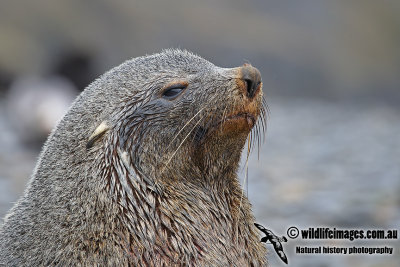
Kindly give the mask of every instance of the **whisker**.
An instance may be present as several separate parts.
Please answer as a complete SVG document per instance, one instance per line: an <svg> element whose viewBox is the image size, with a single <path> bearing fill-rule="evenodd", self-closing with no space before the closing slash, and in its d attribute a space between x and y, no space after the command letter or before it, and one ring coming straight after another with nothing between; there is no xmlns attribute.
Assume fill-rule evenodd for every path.
<svg viewBox="0 0 400 267"><path fill-rule="evenodd" d="M265 135L267 130L267 116L269 116L270 110L269 112L269 108L264 97L262 99L261 116L261 118L260 118L263 130L262 140L264 143L265 139Z"/></svg>
<svg viewBox="0 0 400 267"><path fill-rule="evenodd" d="M202 108L189 120L188 121L178 132L175 136L171 141L170 143L165 150L166 150L170 147L173 142L178 136L185 128L187 126L188 126L191 121L199 114L200 114L201 111L204 110L205 107Z"/></svg>
<svg viewBox="0 0 400 267"><path fill-rule="evenodd" d="M270 115L270 110L268 105L264 96L262 98L262 104L265 109L268 116Z"/></svg>
<svg viewBox="0 0 400 267"><path fill-rule="evenodd" d="M168 165L177 152L186 140L197 126L201 121L204 117L203 115L202 119L201 117L188 133L182 141L177 148L173 153L167 162L166 162L164 167L162 171L160 172L164 172L165 169Z"/></svg>
<svg viewBox="0 0 400 267"><path fill-rule="evenodd" d="M260 131L259 124L258 122L255 126L255 132L254 145L257 144L258 156L259 159L259 155L260 141Z"/></svg>
<svg viewBox="0 0 400 267"><path fill-rule="evenodd" d="M240 209L242 205L244 190L246 191L246 195L248 198L248 172L249 156L251 152L253 147L257 142L258 161L260 156L261 139L262 137L262 141L265 141L265 135L267 124L266 118L269 113L269 108L264 97L262 97L261 107L260 112L260 117L253 128L250 132L248 136L247 144L248 144L247 148L247 152L245 166L245 175L244 179L243 184L244 189L242 191L239 208Z"/></svg>
<svg viewBox="0 0 400 267"><path fill-rule="evenodd" d="M224 122L226 118L228 105L226 105L222 114L222 117L220 125L218 126L218 130L221 134L223 130L223 122ZM215 112L213 116L215 117L216 113L215 115Z"/></svg>
<svg viewBox="0 0 400 267"><path fill-rule="evenodd" d="M259 141L260 132L258 131L260 131L259 127L259 123L256 123L255 128L255 138L253 138L254 141L253 142L255 147L256 143L258 148L260 146Z"/></svg>
<svg viewBox="0 0 400 267"><path fill-rule="evenodd" d="M248 144L247 154L246 158L245 169L245 175L243 183L243 187L247 188L246 189L246 195L248 198L248 162L250 153L251 145L252 140L251 142L252 137L251 132L250 132L248 136L247 144ZM244 192L244 190L242 189L240 202L239 209L239 211L242 205L243 198Z"/></svg>
<svg viewBox="0 0 400 267"><path fill-rule="evenodd" d="M262 114L262 118L260 118L260 121L259 126L261 123L262 132L262 137L261 135L262 139L263 143L265 140L266 124L265 126L264 119L264 114Z"/></svg>
<svg viewBox="0 0 400 267"><path fill-rule="evenodd" d="M265 132L263 127L262 131L262 135L260 137L260 135L256 138L258 138L258 146L257 150L258 154L258 161L260 157L260 150L262 143L263 140L264 142ZM260 124L258 124L259 129L260 128Z"/></svg>

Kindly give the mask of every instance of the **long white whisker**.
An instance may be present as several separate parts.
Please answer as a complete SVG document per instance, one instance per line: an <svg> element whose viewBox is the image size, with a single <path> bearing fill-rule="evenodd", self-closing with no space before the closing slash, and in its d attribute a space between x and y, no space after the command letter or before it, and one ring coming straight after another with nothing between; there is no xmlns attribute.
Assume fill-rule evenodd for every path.
<svg viewBox="0 0 400 267"><path fill-rule="evenodd" d="M166 149L168 149L173 142L178 136L185 128L199 113L200 115L200 112L206 107L201 108L189 121L188 119L188 121L178 132L172 140Z"/></svg>
<svg viewBox="0 0 400 267"><path fill-rule="evenodd" d="M168 164L169 164L172 159L175 155L176 153L180 148L192 132L200 122L205 116L204 116L198 120L198 121L193 127L182 141L177 148L173 153L169 159L166 163L163 170L161 171L163 172Z"/></svg>
<svg viewBox="0 0 400 267"><path fill-rule="evenodd" d="M245 176L243 184L243 187L246 187L246 195L248 198L248 162L250 153L251 145L251 138L252 140L251 131L248 136L248 142L247 140L248 145L246 161L245 165L246 173L245 171ZM239 209L239 211L242 205L242 203L244 192L243 188L242 190L240 202Z"/></svg>

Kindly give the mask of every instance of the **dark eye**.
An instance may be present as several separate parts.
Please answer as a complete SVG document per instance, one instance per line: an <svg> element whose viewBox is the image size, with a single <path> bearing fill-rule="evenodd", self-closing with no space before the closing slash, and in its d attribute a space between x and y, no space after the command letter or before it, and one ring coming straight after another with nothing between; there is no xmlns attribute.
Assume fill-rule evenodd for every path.
<svg viewBox="0 0 400 267"><path fill-rule="evenodd" d="M162 97L169 100L172 100L178 96L186 89L187 85L185 84L177 84L170 86L163 90Z"/></svg>

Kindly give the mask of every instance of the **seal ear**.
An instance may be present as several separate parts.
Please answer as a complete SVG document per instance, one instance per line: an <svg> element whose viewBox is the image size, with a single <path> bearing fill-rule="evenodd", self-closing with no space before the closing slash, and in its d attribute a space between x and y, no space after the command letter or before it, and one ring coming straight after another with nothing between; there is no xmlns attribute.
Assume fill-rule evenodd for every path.
<svg viewBox="0 0 400 267"><path fill-rule="evenodd" d="M110 128L110 127L107 122L108 121L103 121L94 131L90 137L86 145L86 149L90 149L98 139L100 139Z"/></svg>

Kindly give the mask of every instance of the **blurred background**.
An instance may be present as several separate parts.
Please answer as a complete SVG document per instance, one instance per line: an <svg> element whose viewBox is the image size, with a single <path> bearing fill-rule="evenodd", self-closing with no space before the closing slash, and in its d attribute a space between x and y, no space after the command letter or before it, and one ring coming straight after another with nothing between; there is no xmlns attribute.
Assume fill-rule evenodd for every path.
<svg viewBox="0 0 400 267"><path fill-rule="evenodd" d="M302 228L326 226L351 229L399 229L400 221L400 2L385 0L342 1L218 0L125 1L121 0L63 1L37 0L15 1L3 0L0 4L0 218L4 215L22 193L35 165L41 147L48 134L79 92L102 73L129 58L157 52L164 48L175 47L188 49L222 67L233 67L249 62L262 72L264 91L270 110L266 140L257 154L257 149L250 155L249 166L248 193L258 222L280 235L286 235L286 230L292 225ZM364 242L336 241L305 242L290 239L284 246L291 266L397 266L400 259L399 241L374 241ZM395 247L395 256L363 255L359 256L295 255L294 250L297 245L376 246ZM284 266L270 246L269 258L272 266ZM242 169L241 180L246 175Z"/></svg>

